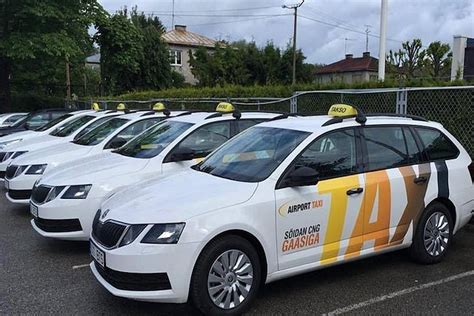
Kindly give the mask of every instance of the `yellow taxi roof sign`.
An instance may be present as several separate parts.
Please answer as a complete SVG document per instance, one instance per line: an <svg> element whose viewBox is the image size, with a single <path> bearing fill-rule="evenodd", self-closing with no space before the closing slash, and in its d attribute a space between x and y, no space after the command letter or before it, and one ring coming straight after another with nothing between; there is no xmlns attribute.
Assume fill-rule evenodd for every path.
<svg viewBox="0 0 474 316"><path fill-rule="evenodd" d="M233 105L231 103L227 102L221 102L217 105L216 110L217 112L224 113L230 113L235 111L235 109Z"/></svg>
<svg viewBox="0 0 474 316"><path fill-rule="evenodd" d="M117 106L117 110L122 111L126 110L126 105L123 103L119 103Z"/></svg>
<svg viewBox="0 0 474 316"><path fill-rule="evenodd" d="M101 110L99 104L96 102L94 102L91 107L91 109L97 111Z"/></svg>
<svg viewBox="0 0 474 316"><path fill-rule="evenodd" d="M344 104L335 104L330 107L328 114L330 116L336 117L347 116L354 116L358 115L358 112L356 108L350 105Z"/></svg>
<svg viewBox="0 0 474 316"><path fill-rule="evenodd" d="M159 102L157 103L155 103L153 107L153 110L156 111L162 111L166 109L166 107L163 103Z"/></svg>

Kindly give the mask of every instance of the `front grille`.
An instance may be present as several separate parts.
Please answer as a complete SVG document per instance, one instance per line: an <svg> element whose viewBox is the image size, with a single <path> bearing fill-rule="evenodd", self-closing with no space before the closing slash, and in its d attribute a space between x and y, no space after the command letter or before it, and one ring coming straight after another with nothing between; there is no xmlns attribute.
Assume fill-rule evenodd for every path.
<svg viewBox="0 0 474 316"><path fill-rule="evenodd" d="M8 152L0 152L0 162L3 162L4 159L7 153Z"/></svg>
<svg viewBox="0 0 474 316"><path fill-rule="evenodd" d="M32 201L38 204L43 204L46 199L51 189L51 187L40 185L41 186L34 187L32 191L31 198Z"/></svg>
<svg viewBox="0 0 474 316"><path fill-rule="evenodd" d="M130 273L113 270L109 268L100 266L97 262L94 262L96 268L99 274L110 284L114 287L121 290L140 291L148 291L171 290L171 285L167 273Z"/></svg>
<svg viewBox="0 0 474 316"><path fill-rule="evenodd" d="M126 225L121 224L109 221L104 222L100 222L99 217L100 219L100 211L98 211L95 217L93 222L92 233L94 237L99 243L108 248L116 247L118 243L124 232L127 227Z"/></svg>
<svg viewBox="0 0 474 316"><path fill-rule="evenodd" d="M39 218L35 218L34 221L37 227L46 232L68 232L83 231L79 220L77 219L55 220Z"/></svg>
<svg viewBox="0 0 474 316"><path fill-rule="evenodd" d="M33 190L9 190L8 193L9 197L14 200L25 200L30 199L32 191Z"/></svg>
<svg viewBox="0 0 474 316"><path fill-rule="evenodd" d="M0 171L0 178L3 178L1 179L5 178L5 176L6 172L4 171Z"/></svg>
<svg viewBox="0 0 474 316"><path fill-rule="evenodd" d="M5 176L7 179L11 179L15 177L15 174L18 168L18 166L13 165L9 165L6 170Z"/></svg>

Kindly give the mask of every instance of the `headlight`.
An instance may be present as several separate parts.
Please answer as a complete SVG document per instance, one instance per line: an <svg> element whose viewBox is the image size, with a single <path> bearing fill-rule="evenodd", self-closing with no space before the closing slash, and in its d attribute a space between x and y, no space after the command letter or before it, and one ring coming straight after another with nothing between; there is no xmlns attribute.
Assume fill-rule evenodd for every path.
<svg viewBox="0 0 474 316"><path fill-rule="evenodd" d="M16 177L22 174L29 166L28 165L24 165L22 166L18 166L18 167L15 173L14 177Z"/></svg>
<svg viewBox="0 0 474 316"><path fill-rule="evenodd" d="M148 232L144 237L141 242L143 243L162 244L176 244L178 241L183 230L185 226L185 223L175 223L171 224L155 224Z"/></svg>
<svg viewBox="0 0 474 316"><path fill-rule="evenodd" d="M55 186L57 187L53 187L48 194L48 195L45 200L44 203L46 203L53 200L64 190L65 186Z"/></svg>
<svg viewBox="0 0 474 316"><path fill-rule="evenodd" d="M147 225L145 224L140 224L138 225L132 225L128 228L127 232L121 241L119 247L127 245L133 242L144 229Z"/></svg>
<svg viewBox="0 0 474 316"><path fill-rule="evenodd" d="M23 154L27 153L27 151L19 151L17 152L7 152L4 157L3 160L4 161L11 159L14 159L18 157Z"/></svg>
<svg viewBox="0 0 474 316"><path fill-rule="evenodd" d="M62 199L86 199L89 192L92 186L93 185L87 184L89 185L74 185L69 187L66 191L61 198Z"/></svg>
<svg viewBox="0 0 474 316"><path fill-rule="evenodd" d="M43 164L39 165L31 165L28 170L27 170L25 174L30 175L42 175L44 172L47 166L47 164Z"/></svg>
<svg viewBox="0 0 474 316"><path fill-rule="evenodd" d="M13 155L11 157L11 159L15 159L15 158L19 157L19 156L24 154L28 152L26 151L20 151L13 153Z"/></svg>

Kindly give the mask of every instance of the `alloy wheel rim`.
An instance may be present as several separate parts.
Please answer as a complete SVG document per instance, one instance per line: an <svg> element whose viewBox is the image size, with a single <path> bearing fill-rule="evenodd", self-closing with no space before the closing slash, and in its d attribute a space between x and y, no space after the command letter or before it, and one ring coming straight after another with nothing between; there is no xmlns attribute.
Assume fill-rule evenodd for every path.
<svg viewBox="0 0 474 316"><path fill-rule="evenodd" d="M449 238L449 223L447 217L443 213L439 212L435 212L430 216L425 225L424 234L424 244L425 248L429 255L434 256L438 256L443 253L446 249L448 244Z"/></svg>
<svg viewBox="0 0 474 316"><path fill-rule="evenodd" d="M213 263L208 274L207 286L209 295L214 304L220 308L225 309L232 309L240 305L249 295L253 281L253 266L246 254L239 250L233 249L222 253Z"/></svg>

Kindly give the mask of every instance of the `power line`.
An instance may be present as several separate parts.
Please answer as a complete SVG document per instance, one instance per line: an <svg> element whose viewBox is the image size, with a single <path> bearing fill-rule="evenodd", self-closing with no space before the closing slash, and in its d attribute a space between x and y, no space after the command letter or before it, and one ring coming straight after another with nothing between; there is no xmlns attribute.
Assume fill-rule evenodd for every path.
<svg viewBox="0 0 474 316"><path fill-rule="evenodd" d="M298 15L302 18L316 22L322 24L329 26L346 30L352 32L364 35L366 35L366 32L353 29L339 25L332 23L324 21L309 17L301 15ZM388 38L386 39L393 42L402 43L403 43L403 41L395 39ZM380 35L376 34L368 34L368 36L378 38L380 38Z"/></svg>
<svg viewBox="0 0 474 316"><path fill-rule="evenodd" d="M211 22L207 23L193 24L187 26L199 26L212 25L227 24L236 23L253 21L260 20L270 19L285 16L289 16L293 14L286 14L284 15L273 16L265 17L260 17L249 19L235 20L231 21Z"/></svg>
<svg viewBox="0 0 474 316"><path fill-rule="evenodd" d="M259 10L275 8L280 8L280 6L267 6L263 7L254 7L246 8L226 9L218 9L198 10L176 10L173 12L184 13L192 13L196 12L200 13L205 12L223 12L244 11L248 11ZM153 11L140 11L140 12L156 14L168 14L172 12L171 10L155 10Z"/></svg>
<svg viewBox="0 0 474 316"><path fill-rule="evenodd" d="M188 17L265 17L284 16L288 14L179 14L175 13L175 16ZM157 16L172 16L172 13L167 13L165 14L160 14Z"/></svg>

